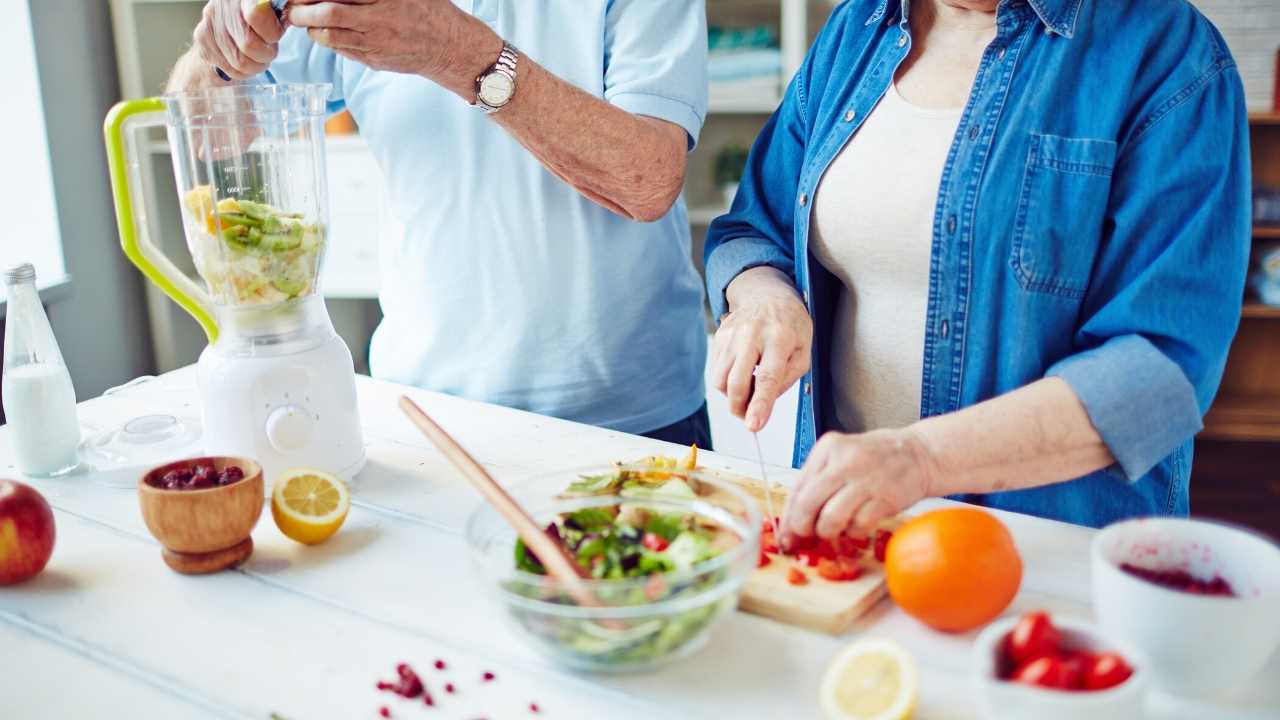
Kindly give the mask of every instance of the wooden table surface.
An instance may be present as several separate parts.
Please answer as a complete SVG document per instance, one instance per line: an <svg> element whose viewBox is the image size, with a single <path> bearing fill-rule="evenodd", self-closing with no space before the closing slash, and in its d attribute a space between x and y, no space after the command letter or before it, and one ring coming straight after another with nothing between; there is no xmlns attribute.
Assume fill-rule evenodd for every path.
<svg viewBox="0 0 1280 720"><path fill-rule="evenodd" d="M523 718L535 702L542 718L817 718L817 686L824 667L843 646L857 637L890 637L911 651L921 667L920 718L967 718L976 715L967 675L973 634L950 636L929 631L884 600L843 637L828 637L736 612L717 627L708 645L693 657L656 672L626 677L579 675L556 669L525 646L478 587L460 530L479 497L399 413L394 402L405 388L360 377L358 388L370 462L352 486L353 508L343 529L323 546L303 547L281 536L266 512L254 534L256 553L240 570L193 579L167 570L141 519L134 490L113 488L88 475L32 482L55 508L58 538L54 556L43 574L25 584L0 590L0 718L270 718L374 718L385 704L396 718ZM431 393L409 393L504 483L551 471L683 450L651 440ZM1010 613L1036 608L1090 617L1088 547L1092 530L1003 512L1025 562L1024 580ZM198 415L192 367L79 406L85 434L117 426L129 417L154 412ZM1280 658L1279 653L1260 676L1212 706L1157 696L1148 702L1151 718L1280 718ZM439 701L434 709L374 689L403 660L418 667ZM753 462L705 453L703 465L755 475ZM0 475L15 476L6 428L0 428ZM788 483L795 473L777 468L775 476ZM446 672L430 668L436 658L447 661ZM447 680L458 688L451 696L440 689ZM498 676L487 684L479 679L486 670Z"/></svg>

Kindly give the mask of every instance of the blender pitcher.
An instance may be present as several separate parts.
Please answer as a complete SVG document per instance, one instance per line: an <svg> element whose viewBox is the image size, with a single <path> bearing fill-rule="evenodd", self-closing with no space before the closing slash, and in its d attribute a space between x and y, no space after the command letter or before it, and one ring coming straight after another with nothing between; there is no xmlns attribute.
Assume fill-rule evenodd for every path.
<svg viewBox="0 0 1280 720"><path fill-rule="evenodd" d="M125 254L146 276L199 322L210 341L196 366L206 453L251 456L271 474L296 466L314 467L350 478L365 462L357 409L350 351L334 331L317 286L327 240L327 188L323 132L328 84L236 84L119 103L108 114L104 128L121 241ZM139 192L145 134L159 125L166 129L186 242L200 282L184 273L150 239L145 194Z"/></svg>

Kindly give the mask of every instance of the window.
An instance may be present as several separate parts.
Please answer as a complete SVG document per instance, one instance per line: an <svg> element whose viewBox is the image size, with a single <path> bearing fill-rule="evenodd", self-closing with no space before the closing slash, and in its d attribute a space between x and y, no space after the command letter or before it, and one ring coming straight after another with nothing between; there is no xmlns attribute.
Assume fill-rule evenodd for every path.
<svg viewBox="0 0 1280 720"><path fill-rule="evenodd" d="M36 266L38 283L42 288L62 282L66 275L52 177L46 128L28 2L7 3L5 20L0 23L0 67L5 68L8 101L0 111L0 139L5 149L5 162L0 173L0 267L28 260Z"/></svg>

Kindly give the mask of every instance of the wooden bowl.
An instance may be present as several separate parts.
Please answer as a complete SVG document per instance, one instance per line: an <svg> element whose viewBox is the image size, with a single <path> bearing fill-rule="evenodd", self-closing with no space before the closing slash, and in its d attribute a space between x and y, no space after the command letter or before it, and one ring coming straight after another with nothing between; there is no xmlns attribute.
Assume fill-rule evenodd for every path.
<svg viewBox="0 0 1280 720"><path fill-rule="evenodd" d="M264 484L261 466L253 460L236 457L201 457L172 462L149 471L138 482L140 508L149 531L165 547L164 558L170 567L180 572L195 574L216 571L243 561L252 551L251 533L264 510ZM174 469L193 465L198 463L211 463L218 472L229 466L238 466L246 473L243 479L232 484L196 490L171 490L154 486L148 481Z"/></svg>

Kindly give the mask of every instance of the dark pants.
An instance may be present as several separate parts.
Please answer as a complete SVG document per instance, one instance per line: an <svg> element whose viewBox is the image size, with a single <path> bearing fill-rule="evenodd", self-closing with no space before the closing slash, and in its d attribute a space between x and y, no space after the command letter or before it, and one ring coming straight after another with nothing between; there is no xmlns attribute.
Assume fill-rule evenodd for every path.
<svg viewBox="0 0 1280 720"><path fill-rule="evenodd" d="M699 449L712 450L711 430L707 406L704 402L699 410L684 419L665 427L650 432L640 433L643 437L670 442L686 446L696 444Z"/></svg>

